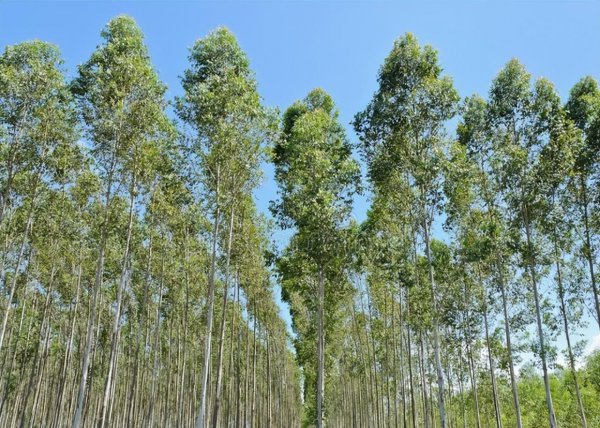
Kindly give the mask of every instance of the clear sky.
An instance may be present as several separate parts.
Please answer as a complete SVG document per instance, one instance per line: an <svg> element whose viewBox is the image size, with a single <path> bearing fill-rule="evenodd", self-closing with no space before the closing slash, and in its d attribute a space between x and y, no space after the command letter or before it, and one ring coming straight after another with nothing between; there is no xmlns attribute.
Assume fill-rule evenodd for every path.
<svg viewBox="0 0 600 428"><path fill-rule="evenodd" d="M571 86L586 74L600 79L600 0L544 1L316 1L132 1L0 1L0 47L36 38L55 43L60 47L70 76L74 75L76 65L85 61L100 41L99 33L110 18L122 13L132 15L144 31L152 59L162 79L169 87L169 98L180 93L179 77L186 66L188 48L199 38L218 26L225 26L232 30L249 57L266 104L284 109L295 100L304 97L310 89L319 86L331 93L340 110L342 122L347 125L356 112L364 108L376 87L377 70L392 46L394 39L406 32L413 32L422 44L429 43L439 50L441 64L454 81L462 97L476 92L486 96L491 81L503 65L512 57L518 57L535 77L546 77L553 81L564 100ZM264 211L276 193L271 171L267 168L265 181L256 194L259 208ZM368 202L363 198L356 203L356 217L363 218ZM355 135L348 125L349 139L356 141Z"/></svg>

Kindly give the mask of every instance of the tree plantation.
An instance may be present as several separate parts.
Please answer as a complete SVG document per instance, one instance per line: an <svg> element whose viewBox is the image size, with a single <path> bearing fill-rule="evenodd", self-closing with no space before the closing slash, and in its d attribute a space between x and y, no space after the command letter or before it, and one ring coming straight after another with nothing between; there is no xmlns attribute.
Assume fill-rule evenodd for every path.
<svg viewBox="0 0 600 428"><path fill-rule="evenodd" d="M378 71L376 92L350 124L343 123L333 97L318 87L282 110L265 106L249 60L230 31L221 27L192 44L176 96L170 96L150 57L142 31L131 17L117 16L102 29L97 48L69 75L57 46L36 39L4 47L0 59L0 427L239 427L550 428L600 427L600 353L583 339L600 335L600 88L594 77L582 77L562 99L550 81L532 76L517 59L508 60L483 95L459 94L432 46L422 46L412 34L400 35ZM277 191L270 195L270 212L261 212L254 200L266 167L273 170ZM353 215L359 195L370 204L361 222Z"/></svg>

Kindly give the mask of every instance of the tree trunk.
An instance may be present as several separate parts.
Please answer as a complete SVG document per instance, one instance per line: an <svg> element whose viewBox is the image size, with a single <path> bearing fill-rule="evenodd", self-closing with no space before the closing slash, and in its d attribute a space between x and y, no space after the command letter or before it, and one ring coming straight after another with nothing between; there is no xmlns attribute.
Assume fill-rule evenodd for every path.
<svg viewBox="0 0 600 428"><path fill-rule="evenodd" d="M318 362L317 373L317 419L316 424L317 428L324 428L324 415L323 411L324 389L324 322L323 318L324 314L324 278L322 270L320 268L319 272L317 296L317 320L318 324L317 329L317 358Z"/></svg>
<svg viewBox="0 0 600 428"><path fill-rule="evenodd" d="M2 349L6 328L8 321L9 315L17 284L17 279L19 275L19 269L23 260L26 245L29 233L33 224L33 201L29 210L28 211L28 215L24 233L20 246L19 254L17 260L14 273L11 282L10 289L2 321L2 325L0 331L0 352Z"/></svg>
<svg viewBox="0 0 600 428"><path fill-rule="evenodd" d="M479 401L477 386L476 375L474 365L472 351L467 341L466 347L467 345L467 354L469 365L469 369L471 381L471 385L473 393L474 404L475 408L476 424L477 428L481 428L480 408Z"/></svg>
<svg viewBox="0 0 600 428"><path fill-rule="evenodd" d="M217 374L215 392L215 398L212 419L212 427L217 428L219 425L219 415L221 402L223 370L223 361L225 334L225 329L227 313L228 288L230 277L230 264L234 225L234 210L232 206L230 217L230 222L229 226L225 273L225 277L223 294L221 323L220 327L217 370Z"/></svg>
<svg viewBox="0 0 600 428"><path fill-rule="evenodd" d="M555 238L554 244L555 250L555 261L557 276L558 288L558 292L560 303L560 309L562 317L565 336L566 338L569 363L570 368L573 374L575 392L582 425L582 428L587 428L587 422L584 408L579 386L577 372L575 365L575 360L571 344L566 306L565 301L565 293L562 278L558 246L556 242L556 235Z"/></svg>
<svg viewBox="0 0 600 428"><path fill-rule="evenodd" d="M535 272L536 264L533 253L533 246L528 213L527 206L524 204L522 211L526 234L527 242L527 266L532 284L534 295L535 311L538 337L540 348L540 355L542 363L543 375L547 408L549 413L549 422L551 428L557 428L557 424L552 401L546 356L546 351L544 341L543 329L541 315L540 301L538 291L537 277Z"/></svg>
<svg viewBox="0 0 600 428"><path fill-rule="evenodd" d="M440 357L440 350L439 327L437 319L437 311L436 290L430 246L429 227L430 227L425 219L424 227L426 254L428 265L428 271L432 292L432 302L434 315L433 318L434 355L437 375L438 391L438 406L441 428L447 428L444 389L444 379L443 370Z"/></svg>
<svg viewBox="0 0 600 428"><path fill-rule="evenodd" d="M68 375L68 368L71 361L71 357L74 340L75 330L80 294L82 271L81 263L79 265L77 270L76 291L76 295L71 314L71 323L69 337L67 347L63 361L60 379L60 386L57 399L58 407L56 414L55 423L56 426L62 426L62 416L64 399Z"/></svg>
<svg viewBox="0 0 600 428"><path fill-rule="evenodd" d="M135 207L136 177L132 177L132 186L130 190L129 209L126 242L122 261L122 265L117 294L116 308L113 321L111 336L111 346L108 370L107 378L105 383L104 396L100 413L100 419L98 422L98 428L104 428L108 421L110 425L110 416L112 408L109 403L114 387L115 389L114 380L117 369L117 356L119 347L120 323L121 316L122 298L127 278L128 265L130 265L130 253L131 239L133 227L133 220Z"/></svg>
<svg viewBox="0 0 600 428"><path fill-rule="evenodd" d="M425 358L426 358L424 350L422 332L419 332L419 362L423 401L423 419L425 428L430 428L429 411L429 406L427 392L427 379L425 371L425 364L426 366Z"/></svg>
<svg viewBox="0 0 600 428"><path fill-rule="evenodd" d="M591 242L588 209L588 201L586 179L582 173L581 178L581 183L583 199L583 204L582 208L584 220L585 244L585 249L584 253L588 263L594 300L594 306L596 313L596 320L600 328L600 293L598 289L597 283L594 270L594 257L593 248Z"/></svg>
<svg viewBox="0 0 600 428"><path fill-rule="evenodd" d="M497 257L497 265L499 284L502 299L504 322L509 368L509 372L511 380L511 388L515 412L516 424L517 428L522 428L522 423L520 405L515 371L514 367L512 346L510 330L510 323L508 313L508 307L505 286L503 269L499 254Z"/></svg>
<svg viewBox="0 0 600 428"><path fill-rule="evenodd" d="M483 312L484 320L485 336L488 355L489 364L493 398L495 413L496 428L502 428L501 413L500 404L498 399L498 395L496 379L494 362L490 344L489 331L488 317L487 302L487 297L484 297L486 300L484 304L484 308Z"/></svg>
<svg viewBox="0 0 600 428"><path fill-rule="evenodd" d="M216 207L213 227L212 246L210 268L208 278L208 293L206 315L207 313L207 320L204 351L204 357L202 370L201 385L200 407L199 408L195 426L197 428L204 428L207 417L206 412L208 405L208 388L209 390L208 378L210 369L212 346L212 330L214 306L215 280L217 249L217 245L220 221L219 188L219 167L217 170Z"/></svg>
<svg viewBox="0 0 600 428"><path fill-rule="evenodd" d="M105 258L105 253L108 237L108 226L110 205L112 193L113 175L113 170L116 160L116 150L113 150L111 165L109 171L103 210L104 217L101 226L101 234L95 273L95 278L92 293L92 298L87 328L85 348L83 355L82 368L75 414L72 423L72 428L80 428L82 422L83 416L85 392L87 384L87 379L90 366L90 359L92 348L94 341L94 329L96 320L97 304L98 298L103 281Z"/></svg>

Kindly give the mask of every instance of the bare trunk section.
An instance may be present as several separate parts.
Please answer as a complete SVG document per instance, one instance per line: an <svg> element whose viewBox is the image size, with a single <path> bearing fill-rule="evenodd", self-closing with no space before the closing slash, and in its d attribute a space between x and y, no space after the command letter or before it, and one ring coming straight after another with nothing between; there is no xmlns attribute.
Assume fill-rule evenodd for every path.
<svg viewBox="0 0 600 428"><path fill-rule="evenodd" d="M587 428L587 422L583 403L580 391L574 355L572 350L567 312L565 301L565 292L562 279L562 275L560 263L560 256L555 234L554 240L555 260L558 288L558 292L560 303L560 310L562 318L567 347L569 361L569 365L573 375L575 393L578 405L582 426L582 428Z"/></svg>
<svg viewBox="0 0 600 428"><path fill-rule="evenodd" d="M226 275L224 283L221 320L219 339L217 374L215 392L215 398L212 419L212 427L217 428L219 425L219 415L221 403L223 372L223 360L225 336L225 327L227 314L228 288L230 277L230 266L234 224L234 208L231 209L228 236L226 263Z"/></svg>
<svg viewBox="0 0 600 428"><path fill-rule="evenodd" d="M323 409L324 391L324 322L323 318L324 314L324 276L321 268L319 272L317 295L317 320L318 324L317 329L317 358L318 362L317 373L317 419L316 424L317 428L324 428L324 413Z"/></svg>
<svg viewBox="0 0 600 428"><path fill-rule="evenodd" d="M424 222L424 236L429 278L432 290L432 302L434 314L433 321L434 355L437 375L438 391L438 406L441 428L447 428L444 389L444 376L440 356L440 350L439 327L436 315L437 313L437 301L432 259L430 246L429 225Z"/></svg>
<svg viewBox="0 0 600 428"><path fill-rule="evenodd" d="M533 245L530 227L530 222L528 214L527 205L525 204L522 210L523 217L526 234L528 251L527 254L527 266L533 289L534 295L535 311L538 337L540 348L540 354L542 365L545 393L550 426L552 428L557 428L557 424L551 394L546 355L546 350L544 341L543 328L541 316L540 298L539 298L536 269L536 264L533 253Z"/></svg>
<svg viewBox="0 0 600 428"><path fill-rule="evenodd" d="M499 285L502 301L504 321L504 325L509 367L509 371L511 382L511 390L513 398L513 403L515 412L516 424L517 428L522 428L522 423L520 405L517 385L517 381L514 366L512 345L510 329L510 323L508 311L508 305L505 286L503 268L498 255L497 260L497 265Z"/></svg>
<svg viewBox="0 0 600 428"><path fill-rule="evenodd" d="M105 253L108 237L108 224L113 181L113 175L116 162L116 149L114 149L112 155L111 164L109 171L103 211L104 217L101 226L101 234L96 267L94 284L92 291L92 297L86 335L86 341L83 355L82 368L78 394L76 408L72 423L72 428L80 428L83 422L84 401L90 365L91 353L94 340L94 332L98 302L98 298L103 281L105 258Z"/></svg>
<svg viewBox="0 0 600 428"><path fill-rule="evenodd" d="M490 375L492 387L493 400L494 404L495 416L496 428L502 428L501 414L500 405L498 397L494 360L492 354L489 333L488 313L487 302L487 296L484 296L484 300L485 298L483 313L484 319L485 337L488 356Z"/></svg>
<svg viewBox="0 0 600 428"><path fill-rule="evenodd" d="M10 289L2 322L2 326L0 330L0 351L3 344L10 311L16 288L17 284L18 272L24 256L25 248L29 232L32 227L33 217L33 207L29 211L29 212L24 235L21 242L19 253L15 267L15 271L11 280Z"/></svg>
<svg viewBox="0 0 600 428"><path fill-rule="evenodd" d="M128 267L130 264L130 252L133 223L135 208L136 178L134 174L130 191L128 221L126 242L122 260L122 264L118 288L116 305L111 334L111 347L109 361L108 372L105 384L103 400L98 423L98 428L103 428L110 423L110 418L112 407L109 403L114 387L114 379L116 375L117 367L117 355L119 347L120 325L123 294L127 280Z"/></svg>
<svg viewBox="0 0 600 428"><path fill-rule="evenodd" d="M220 222L219 185L220 168L217 168L217 185L215 198L216 204L212 241L211 260L208 278L208 293L206 314L207 314L204 352L204 356L200 388L201 392L199 409L195 425L196 428L204 428L206 422L207 416L206 412L208 407L208 390L209 388L208 379L210 368L212 348L212 333L214 313L215 277L216 269L217 245Z"/></svg>

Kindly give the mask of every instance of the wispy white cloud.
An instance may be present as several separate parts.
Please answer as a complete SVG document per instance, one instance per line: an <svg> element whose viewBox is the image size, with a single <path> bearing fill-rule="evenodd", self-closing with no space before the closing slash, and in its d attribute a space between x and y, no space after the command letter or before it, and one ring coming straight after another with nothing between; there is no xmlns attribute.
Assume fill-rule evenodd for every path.
<svg viewBox="0 0 600 428"><path fill-rule="evenodd" d="M584 356L587 356L591 354L595 351L600 349L600 334L597 334L589 340L589 341L584 349Z"/></svg>

